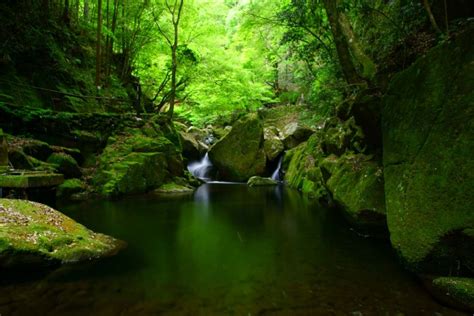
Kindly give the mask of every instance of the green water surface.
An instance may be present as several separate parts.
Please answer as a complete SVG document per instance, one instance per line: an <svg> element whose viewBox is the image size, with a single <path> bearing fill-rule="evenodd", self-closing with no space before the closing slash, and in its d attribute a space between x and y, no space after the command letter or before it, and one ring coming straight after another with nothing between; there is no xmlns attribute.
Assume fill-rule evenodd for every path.
<svg viewBox="0 0 474 316"><path fill-rule="evenodd" d="M93 230L111 235L128 242L128 248L115 257L100 262L62 268L34 281L10 282L0 286L0 312L1 316L16 315L357 315L458 315L458 313L440 305L429 296L413 277L402 270L387 241L364 238L357 234L332 210L327 210L304 198L297 192L281 187L249 188L245 185L207 184L200 187L193 195L172 197L154 196L141 196L115 201L94 201L59 208L65 213Z"/></svg>

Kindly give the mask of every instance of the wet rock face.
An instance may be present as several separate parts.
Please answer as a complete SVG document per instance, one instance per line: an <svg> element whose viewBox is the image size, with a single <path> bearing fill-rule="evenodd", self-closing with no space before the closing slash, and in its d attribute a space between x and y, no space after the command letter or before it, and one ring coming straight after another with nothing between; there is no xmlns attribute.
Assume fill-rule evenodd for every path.
<svg viewBox="0 0 474 316"><path fill-rule="evenodd" d="M264 150L268 161L273 161L285 150L284 145L282 141L279 136L279 132L277 128L275 127L266 127L268 128L264 128Z"/></svg>
<svg viewBox="0 0 474 316"><path fill-rule="evenodd" d="M209 152L209 156L214 165L218 170L220 179L231 181L246 181L252 176L257 175L261 175L265 172L266 162L266 156L263 147L263 124L256 114L250 114L237 122L229 133L211 147Z"/></svg>
<svg viewBox="0 0 474 316"><path fill-rule="evenodd" d="M70 263L90 260L112 255L116 253L126 244L109 236L93 232L57 211L45 205L31 201L0 199L0 267L12 268L22 266L47 266L60 263Z"/></svg>
<svg viewBox="0 0 474 316"><path fill-rule="evenodd" d="M456 270L474 272L474 240L472 232L474 225L473 201L474 193L474 89L474 48L472 41L474 30L471 28L450 41L433 49L429 53L403 72L394 77L384 103L382 115L383 143L383 156L388 224L393 245L408 266L412 270L443 274ZM472 249L469 253L465 253L464 248ZM454 245L465 245L458 249ZM458 267L451 265L457 262Z"/></svg>
<svg viewBox="0 0 474 316"><path fill-rule="evenodd" d="M339 205L350 222L364 228L377 227L385 227L386 223L386 219L383 173L382 166L365 155L346 154L342 157L331 156L324 159L321 163L321 167L327 178L326 183L326 187L331 193L334 201Z"/></svg>
<svg viewBox="0 0 474 316"><path fill-rule="evenodd" d="M285 127L282 131L283 138L283 142L285 146L285 148L290 149L295 147L301 143L307 140L314 132L313 130L305 126L304 126L297 122L292 122L285 126Z"/></svg>

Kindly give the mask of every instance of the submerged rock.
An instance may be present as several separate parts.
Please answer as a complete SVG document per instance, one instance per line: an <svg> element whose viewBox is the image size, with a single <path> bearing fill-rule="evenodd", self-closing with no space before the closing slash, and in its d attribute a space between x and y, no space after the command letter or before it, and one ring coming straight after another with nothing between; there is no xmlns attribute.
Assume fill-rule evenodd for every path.
<svg viewBox="0 0 474 316"><path fill-rule="evenodd" d="M93 232L59 212L45 205L31 201L0 199L0 267L6 267L29 266L34 267L51 265L61 263L70 263L90 260L112 255L116 253L125 246L125 243L109 236Z"/></svg>
<svg viewBox="0 0 474 316"><path fill-rule="evenodd" d="M326 158L322 161L321 166L327 178L326 182L326 186L331 193L334 201L341 207L344 213L351 222L356 225L365 227L369 226L386 226L386 218L383 173L382 167L365 155L346 154L342 157L331 156Z"/></svg>
<svg viewBox="0 0 474 316"><path fill-rule="evenodd" d="M219 178L223 180L234 181L246 181L252 176L257 175L261 175L265 172L266 162L266 157L263 148L263 126L261 121L256 114L251 114L239 120L233 127L232 130L210 148L209 156L219 173Z"/></svg>
<svg viewBox="0 0 474 316"><path fill-rule="evenodd" d="M257 176L253 176L248 180L247 185L251 187L258 186L268 186L277 185L278 183L279 182L270 178L261 177Z"/></svg>
<svg viewBox="0 0 474 316"><path fill-rule="evenodd" d="M439 274L446 274L455 269L467 274L474 274L474 214L473 210L474 184L474 64L473 27L450 41L433 49L424 57L415 62L411 67L395 76L391 83L385 101L382 116L383 140L383 156L388 224L393 245L410 269Z"/></svg>

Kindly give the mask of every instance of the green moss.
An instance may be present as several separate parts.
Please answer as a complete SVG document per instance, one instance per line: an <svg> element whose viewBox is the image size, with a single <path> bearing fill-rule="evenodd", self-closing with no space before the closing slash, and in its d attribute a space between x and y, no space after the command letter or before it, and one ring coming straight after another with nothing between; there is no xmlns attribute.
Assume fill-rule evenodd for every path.
<svg viewBox="0 0 474 316"><path fill-rule="evenodd" d="M69 179L65 181L64 182L64 183L58 186L56 194L58 198L68 198L72 195L79 192L83 191L85 188L85 184L79 179Z"/></svg>
<svg viewBox="0 0 474 316"><path fill-rule="evenodd" d="M0 266L10 266L18 264L24 264L31 256L45 264L57 262L65 263L88 260L111 254L117 251L123 244L111 237L93 232L57 211L41 204L29 201L0 199L0 249Z"/></svg>
<svg viewBox="0 0 474 316"><path fill-rule="evenodd" d="M71 156L65 153L53 153L47 160L48 163L57 166L57 171L63 174L67 178L76 178L81 176L83 174L79 168L78 164L75 159Z"/></svg>
<svg viewBox="0 0 474 316"><path fill-rule="evenodd" d="M194 192L194 188L188 185L183 185L172 182L170 182L162 185L157 189L153 192L160 194L189 194Z"/></svg>
<svg viewBox="0 0 474 316"><path fill-rule="evenodd" d="M433 280L433 286L442 293L444 293L450 301L454 303L459 307L473 311L474 309L474 279L470 278L450 277L440 277Z"/></svg>
<svg viewBox="0 0 474 316"><path fill-rule="evenodd" d="M128 129L125 134L117 135L109 140L108 144L99 159L99 166L93 181L100 193L106 196L114 196L133 193L140 193L155 189L162 185L166 179L171 177L173 172L172 168L179 164L180 172L182 172L182 159L177 147L169 140L162 136L152 138L145 135L141 129Z"/></svg>
<svg viewBox="0 0 474 316"><path fill-rule="evenodd" d="M253 176L248 180L247 184L249 187L260 186L273 186L278 184L278 182L270 178L265 178L257 176Z"/></svg>
<svg viewBox="0 0 474 316"><path fill-rule="evenodd" d="M209 152L209 156L214 165L218 170L220 179L234 181L246 181L252 176L257 175L261 175L265 172L266 158L263 148L263 124L256 114L250 114L237 122L232 129L227 135L212 146Z"/></svg>
<svg viewBox="0 0 474 316"><path fill-rule="evenodd" d="M352 222L361 225L385 225L385 203L383 173L382 167L375 162L370 160L370 157L360 154L347 154L342 157L330 156L326 158L321 162L321 166L327 173L329 177L326 181L326 186L330 191L335 202L339 204Z"/></svg>
<svg viewBox="0 0 474 316"><path fill-rule="evenodd" d="M472 44L473 28L431 51L405 71L397 75L393 80L384 102L382 117L383 128L385 188L388 222L392 243L409 267L416 270L428 270L435 269L447 274L450 266L428 265L421 264L445 238L454 232L474 228L474 214L472 210L474 191L474 145L472 134L474 127L474 67L474 48ZM436 254L430 261L437 262Z"/></svg>
<svg viewBox="0 0 474 316"><path fill-rule="evenodd" d="M285 179L289 186L299 190L313 198L321 198L326 195L323 183L323 178L319 166L319 161L325 156L319 146L320 142L317 134L310 136L307 142L303 143L286 153L284 161Z"/></svg>

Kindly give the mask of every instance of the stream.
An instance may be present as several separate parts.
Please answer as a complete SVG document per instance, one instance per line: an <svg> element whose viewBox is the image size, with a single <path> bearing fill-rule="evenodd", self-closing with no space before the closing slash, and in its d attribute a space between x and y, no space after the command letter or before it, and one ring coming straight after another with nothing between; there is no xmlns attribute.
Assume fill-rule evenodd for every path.
<svg viewBox="0 0 474 316"><path fill-rule="evenodd" d="M92 229L128 241L128 247L118 255L95 263L64 267L38 278L12 282L2 281L0 288L0 315L235 315L461 315L456 312L440 305L399 265L388 241L361 238L349 228L338 214L302 197L299 193L282 186L249 188L245 185L208 183L201 186L194 194L170 197L151 195L131 197L116 201L93 201L58 208L69 216Z"/></svg>

